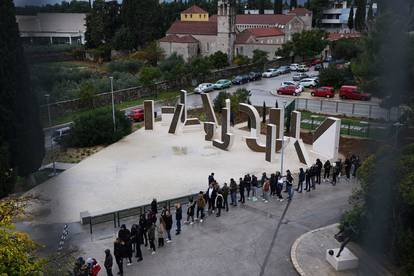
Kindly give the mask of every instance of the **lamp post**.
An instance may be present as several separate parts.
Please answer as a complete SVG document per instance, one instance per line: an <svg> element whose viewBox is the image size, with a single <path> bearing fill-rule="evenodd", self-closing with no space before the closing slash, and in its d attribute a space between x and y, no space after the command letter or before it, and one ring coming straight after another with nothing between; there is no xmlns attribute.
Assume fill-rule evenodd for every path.
<svg viewBox="0 0 414 276"><path fill-rule="evenodd" d="M395 140L394 145L394 147L397 147L398 142L399 138L399 134L400 128L405 124L399 123L401 122L397 122L392 125L396 128Z"/></svg>
<svg viewBox="0 0 414 276"><path fill-rule="evenodd" d="M284 117L282 118L283 122L282 137L281 148L281 166L280 170L281 175L283 175L284 169ZM286 105L286 101L283 101L283 116L285 111Z"/></svg>
<svg viewBox="0 0 414 276"><path fill-rule="evenodd" d="M112 108L113 125L113 127L114 133L116 130L116 126L115 115L115 111L114 96L113 79L112 75L110 78L111 92Z"/></svg>
<svg viewBox="0 0 414 276"><path fill-rule="evenodd" d="M50 142L51 152L53 167L53 173L50 175L52 176L56 175L56 168L54 152L53 141L53 130L52 133L50 137ZM46 101L47 105L48 116L49 126L50 128L52 126L52 122L51 118L50 107L49 100L50 96L49 94L45 94Z"/></svg>

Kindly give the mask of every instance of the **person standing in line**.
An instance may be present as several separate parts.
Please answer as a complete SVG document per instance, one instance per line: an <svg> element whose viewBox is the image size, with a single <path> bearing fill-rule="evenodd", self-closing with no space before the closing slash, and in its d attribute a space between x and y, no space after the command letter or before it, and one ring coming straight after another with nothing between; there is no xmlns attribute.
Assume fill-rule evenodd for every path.
<svg viewBox="0 0 414 276"><path fill-rule="evenodd" d="M274 197L275 194L276 196L276 189L277 183L276 176L273 172L270 177L270 196L273 197Z"/></svg>
<svg viewBox="0 0 414 276"><path fill-rule="evenodd" d="M155 224L153 223L152 222L148 229L148 237L149 241L150 249L152 249L152 254L153 256L156 252L155 241Z"/></svg>
<svg viewBox="0 0 414 276"><path fill-rule="evenodd" d="M199 214L200 216L200 221L202 224L204 217L204 210L206 203L203 192L201 191L200 191L198 196L197 203L197 216L196 220L199 220Z"/></svg>
<svg viewBox="0 0 414 276"><path fill-rule="evenodd" d="M192 225L194 222L194 214L195 204L192 197L191 199L190 197L189 202L189 204L187 210L187 219L185 223L187 224L189 223ZM191 222L190 222L190 218L191 218Z"/></svg>
<svg viewBox="0 0 414 276"><path fill-rule="evenodd" d="M159 248L164 246L164 242L165 228L165 223L163 218L165 217L161 216L160 217L160 221L157 231L158 229L158 246Z"/></svg>
<svg viewBox="0 0 414 276"><path fill-rule="evenodd" d="M140 215L139 224L141 231L142 236L142 240L145 241L145 245L143 246L147 247L148 245L147 227L147 220L144 213Z"/></svg>
<svg viewBox="0 0 414 276"><path fill-rule="evenodd" d="M310 169L306 169L305 174L305 181L306 185L305 186L305 190L306 192L310 192L311 188L311 174Z"/></svg>
<svg viewBox="0 0 414 276"><path fill-rule="evenodd" d="M254 175L252 175L252 180L251 184L252 188L252 200L253 202L257 201L257 195L258 181L256 176Z"/></svg>
<svg viewBox="0 0 414 276"><path fill-rule="evenodd" d="M231 201L231 205L236 206L237 206L237 184L233 178L231 178L230 183L230 189Z"/></svg>
<svg viewBox="0 0 414 276"><path fill-rule="evenodd" d="M338 167L337 163L334 163L332 177L332 185L335 186L337 182Z"/></svg>
<svg viewBox="0 0 414 276"><path fill-rule="evenodd" d="M171 214L169 209L167 209L165 213L164 219L167 235L167 243L170 243L172 241L171 238L171 231L173 223L172 215Z"/></svg>
<svg viewBox="0 0 414 276"><path fill-rule="evenodd" d="M153 201L151 203L151 212L156 215L157 215L158 209L157 201L156 198L153 198Z"/></svg>
<svg viewBox="0 0 414 276"><path fill-rule="evenodd" d="M119 271L119 273L118 274L122 276L123 274L123 265L124 251L124 247L120 238L119 237L115 240L114 245L114 254L115 258Z"/></svg>
<svg viewBox="0 0 414 276"><path fill-rule="evenodd" d="M104 266L106 270L107 276L113 276L112 270L113 264L113 258L110 252L110 249L105 249L105 257Z"/></svg>
<svg viewBox="0 0 414 276"><path fill-rule="evenodd" d="M209 184L209 187L206 193L207 197L208 205L208 212L209 214L214 213L214 205L216 194L216 192L213 186L213 183L215 182L213 182Z"/></svg>
<svg viewBox="0 0 414 276"><path fill-rule="evenodd" d="M228 188L227 183L224 183L222 190L223 202L223 209L224 207L227 213L229 209L228 199L229 191L229 186Z"/></svg>
<svg viewBox="0 0 414 276"><path fill-rule="evenodd" d="M247 199L250 200L250 196L251 184L251 179L249 175L250 174L248 174L244 176L244 180L245 186L247 193Z"/></svg>
<svg viewBox="0 0 414 276"><path fill-rule="evenodd" d="M316 164L312 165L309 171L310 173L312 190L313 188L315 191L316 186L315 183L316 185L316 165L314 165Z"/></svg>
<svg viewBox="0 0 414 276"><path fill-rule="evenodd" d="M124 258L128 258L128 261L127 266L133 265L132 264L132 244L130 238L131 240L131 234L130 230L127 229L125 224L121 225L121 228L118 233L118 237L121 239L123 247L125 248L124 253L125 251L125 255Z"/></svg>
<svg viewBox="0 0 414 276"><path fill-rule="evenodd" d="M331 166L331 164L329 160L327 160L324 164L324 178L323 176L324 182L326 181L329 181Z"/></svg>
<svg viewBox="0 0 414 276"><path fill-rule="evenodd" d="M298 186L296 190L297 191L300 193L302 193L303 187L303 183L305 180L305 173L303 169L304 168L300 168L300 170L298 178Z"/></svg>
<svg viewBox="0 0 414 276"><path fill-rule="evenodd" d="M351 162L349 158L346 158L344 162L344 165L346 177L348 181L349 181L351 173Z"/></svg>
<svg viewBox="0 0 414 276"><path fill-rule="evenodd" d="M292 188L294 179L293 178L289 169L288 171L287 169L286 174L287 172L286 179L286 185L288 193L288 200L291 201L293 197L293 190Z"/></svg>
<svg viewBox="0 0 414 276"><path fill-rule="evenodd" d="M323 165L321 161L319 160L321 159L317 159L316 162L316 182L319 184L321 184L321 174Z"/></svg>
<svg viewBox="0 0 414 276"><path fill-rule="evenodd" d="M283 179L279 171L277 171L275 177L277 183L276 186L276 194L278 198L278 199L281 203L283 200L282 194L283 186Z"/></svg>
<svg viewBox="0 0 414 276"><path fill-rule="evenodd" d="M217 194L217 196L215 200L215 206L216 206L218 211L217 212L216 217L220 217L221 215L221 210L223 207L223 201L224 201L221 189L220 189Z"/></svg>
<svg viewBox="0 0 414 276"><path fill-rule="evenodd" d="M135 224L133 224L131 228L131 236L130 241L134 250L132 250L136 252L136 258L138 259L138 263L141 259L142 261L142 254L141 249L140 247L142 242L141 239L141 235L139 227L139 225Z"/></svg>
<svg viewBox="0 0 414 276"><path fill-rule="evenodd" d="M267 203L268 202L270 186L270 180L268 179L266 179L262 187L263 193L263 198L265 203Z"/></svg>
<svg viewBox="0 0 414 276"><path fill-rule="evenodd" d="M209 175L208 179L208 183L209 185L214 182L215 182L214 176L214 172L213 172Z"/></svg>
<svg viewBox="0 0 414 276"><path fill-rule="evenodd" d="M240 201L243 205L245 202L245 184L242 178L239 178L239 186L240 198L239 203Z"/></svg>
<svg viewBox="0 0 414 276"><path fill-rule="evenodd" d="M179 235L181 231L181 225L182 215L182 211L181 204L179 203L177 203L175 207L176 207L176 227L177 227L176 231L176 235Z"/></svg>
<svg viewBox="0 0 414 276"><path fill-rule="evenodd" d="M268 178L265 172L262 174L261 180L262 190L262 198L264 201L264 198L265 194L264 196L263 186L266 180L268 180Z"/></svg>

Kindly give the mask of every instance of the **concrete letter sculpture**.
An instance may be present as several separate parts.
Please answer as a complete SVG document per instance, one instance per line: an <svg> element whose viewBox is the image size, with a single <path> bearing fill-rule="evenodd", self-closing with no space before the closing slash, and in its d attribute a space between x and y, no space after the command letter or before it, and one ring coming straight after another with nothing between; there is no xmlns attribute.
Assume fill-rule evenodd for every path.
<svg viewBox="0 0 414 276"><path fill-rule="evenodd" d="M337 118L332 117L328 117L322 123L315 131L313 135L313 151L318 153L324 156L328 159L338 159L339 144L341 124L341 120Z"/></svg>
<svg viewBox="0 0 414 276"><path fill-rule="evenodd" d="M175 109L174 115L168 132L171 134L176 134L177 127L180 120L181 115L183 110L183 105L179 103Z"/></svg>
<svg viewBox="0 0 414 276"><path fill-rule="evenodd" d="M260 116L257 110L251 105L243 103L239 104L240 111L247 114L251 123L251 128L250 135L249 137L245 137L247 146L253 151L258 152L265 152L266 150L266 145L260 144L258 142L258 137L259 139L261 125L260 124Z"/></svg>
<svg viewBox="0 0 414 276"><path fill-rule="evenodd" d="M185 123L187 119L187 91L185 90L180 90L180 104L184 105L183 106L183 111L181 115L181 123L185 124Z"/></svg>
<svg viewBox="0 0 414 276"><path fill-rule="evenodd" d="M266 149L265 160L269 162L272 162L274 158L274 154L276 151L276 133L277 129L276 125L272 124L267 124L266 143Z"/></svg>
<svg viewBox="0 0 414 276"><path fill-rule="evenodd" d="M221 129L221 140L217 139L213 139L213 146L223 150L229 150L231 147L233 143L234 139L234 134L233 134L227 131L230 127L230 100L226 98L226 108L222 108L222 112L221 116L222 120Z"/></svg>
<svg viewBox="0 0 414 276"><path fill-rule="evenodd" d="M144 122L145 130L153 130L155 121L154 120L154 101L152 100L145 100L144 103Z"/></svg>
<svg viewBox="0 0 414 276"><path fill-rule="evenodd" d="M169 106L164 106L162 107L161 108L161 123L163 126L167 126L170 125L175 111L175 107Z"/></svg>
<svg viewBox="0 0 414 276"><path fill-rule="evenodd" d="M282 108L271 108L269 112L269 123L272 124L276 125L277 129L276 134L276 152L280 151L282 147L282 139L284 136L284 109ZM283 142L284 147L287 146L286 140L284 144Z"/></svg>
<svg viewBox="0 0 414 276"><path fill-rule="evenodd" d="M294 138L296 139L300 139L301 120L301 113L298 111L294 111L291 113L290 128L290 134L289 136Z"/></svg>
<svg viewBox="0 0 414 276"><path fill-rule="evenodd" d="M202 93L201 95L203 106L204 111L206 115L207 120L204 124L204 130L206 134L205 136L205 140L208 141L212 141L214 137L215 133L215 131L218 125L216 116L213 109L210 98L208 94Z"/></svg>

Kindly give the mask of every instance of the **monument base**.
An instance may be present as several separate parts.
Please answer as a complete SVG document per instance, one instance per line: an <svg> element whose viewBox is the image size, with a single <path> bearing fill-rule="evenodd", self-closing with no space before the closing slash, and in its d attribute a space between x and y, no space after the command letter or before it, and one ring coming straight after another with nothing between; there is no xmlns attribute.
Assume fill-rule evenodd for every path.
<svg viewBox="0 0 414 276"><path fill-rule="evenodd" d="M326 260L333 266L336 271L342 271L347 270L354 269L358 268L359 262L358 257L355 256L350 250L345 247L343 251L341 253L340 257L336 257L337 254L339 250L339 248L331 249L327 249L326 252ZM329 254L329 253L332 249L333 253L333 255Z"/></svg>

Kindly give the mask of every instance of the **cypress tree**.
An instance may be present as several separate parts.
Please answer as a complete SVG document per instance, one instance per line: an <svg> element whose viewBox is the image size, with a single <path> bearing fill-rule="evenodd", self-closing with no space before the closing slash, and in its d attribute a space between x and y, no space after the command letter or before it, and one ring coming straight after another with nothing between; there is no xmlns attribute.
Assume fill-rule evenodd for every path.
<svg viewBox="0 0 414 276"><path fill-rule="evenodd" d="M348 21L348 27L351 31L354 27L354 7L352 6L350 10Z"/></svg>
<svg viewBox="0 0 414 276"><path fill-rule="evenodd" d="M290 9L296 8L297 6L297 0L290 0Z"/></svg>
<svg viewBox="0 0 414 276"><path fill-rule="evenodd" d="M358 0L357 3L357 8L355 16L355 29L358 31L363 31L365 30L365 26L366 8L366 0Z"/></svg>
<svg viewBox="0 0 414 276"><path fill-rule="evenodd" d="M0 3L0 109L0 136L9 151L9 166L21 176L26 176L35 171L40 167L44 154L44 138L39 116L39 107L36 97L31 88L28 68L24 56L23 48L20 40L18 27L15 16L15 8L12 0L2 0Z"/></svg>
<svg viewBox="0 0 414 276"><path fill-rule="evenodd" d="M277 14L282 14L283 10L283 0L274 0L274 13Z"/></svg>
<svg viewBox="0 0 414 276"><path fill-rule="evenodd" d="M265 1L263 0L259 0L259 14L264 14L265 5Z"/></svg>

